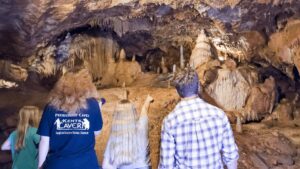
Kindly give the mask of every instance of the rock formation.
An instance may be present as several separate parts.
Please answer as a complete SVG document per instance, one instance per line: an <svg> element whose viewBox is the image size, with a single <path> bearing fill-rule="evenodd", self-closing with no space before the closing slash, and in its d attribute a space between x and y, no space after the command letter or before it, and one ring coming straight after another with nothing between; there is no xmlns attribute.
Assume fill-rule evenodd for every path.
<svg viewBox="0 0 300 169"><path fill-rule="evenodd" d="M0 80L0 89L3 88L10 88L19 87L17 86L19 85L14 82L8 81L1 79Z"/></svg>
<svg viewBox="0 0 300 169"><path fill-rule="evenodd" d="M166 66L165 59L166 58L162 57L160 65L162 67L160 67L162 71L162 73L165 73L163 74L168 73L168 68Z"/></svg>
<svg viewBox="0 0 300 169"><path fill-rule="evenodd" d="M243 111L242 109L242 114L244 121L260 120L268 115L272 113L275 103L275 92L276 88L275 81L273 77L269 77L271 78L266 79L264 83L262 84L258 84L252 87L250 94L246 102L245 103L245 107Z"/></svg>
<svg viewBox="0 0 300 169"><path fill-rule="evenodd" d="M216 101L217 105L221 107L227 111L237 111L242 110L249 95L252 87L258 82L257 76L257 72L255 70L248 67L241 67L234 70L224 69L219 69L217 73L217 79L206 87L206 92Z"/></svg>
<svg viewBox="0 0 300 169"><path fill-rule="evenodd" d="M27 79L28 75L28 74L27 70L18 65L16 65L10 62L11 61L0 60L0 66L1 68L0 73L1 77L5 78L9 80L16 81L25 81Z"/></svg>
<svg viewBox="0 0 300 169"><path fill-rule="evenodd" d="M116 86L121 86L124 82L128 85L129 85L135 81L141 72L141 68L137 61L126 61L126 54L123 48L120 53L120 59L118 63L117 62L115 70L114 79L115 79L113 84Z"/></svg>
<svg viewBox="0 0 300 169"><path fill-rule="evenodd" d="M193 66L191 67L197 68L202 65L206 63L212 59L212 55L211 50L209 39L207 37L203 29L200 34L198 36L196 41L196 45L194 49L192 51L192 55L191 53L189 64Z"/></svg>

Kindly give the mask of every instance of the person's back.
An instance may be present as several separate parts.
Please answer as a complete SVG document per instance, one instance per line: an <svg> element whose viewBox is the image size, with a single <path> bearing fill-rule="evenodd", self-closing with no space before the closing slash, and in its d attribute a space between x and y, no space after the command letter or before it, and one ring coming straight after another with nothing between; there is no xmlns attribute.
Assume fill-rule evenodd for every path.
<svg viewBox="0 0 300 169"><path fill-rule="evenodd" d="M54 169L68 168L73 169L81 169L84 165L87 169L94 168L98 168L98 164L97 159L94 148L95 144L95 138L94 131L100 130L102 127L102 119L97 100L93 98L89 98L87 101L87 109L83 110L77 114L69 114L63 111L57 110L54 106L49 105L44 109L42 120L39 127L38 133L42 136L46 136L50 137L50 147L46 162L44 167Z"/></svg>
<svg viewBox="0 0 300 169"><path fill-rule="evenodd" d="M4 143L1 148L3 150L11 150L12 154L12 160L13 162L12 169L38 169L38 162L37 158L38 154L38 145L40 141L40 136L36 134L37 130L37 126L39 121L39 109L34 106L25 106L20 109L19 114L19 120L18 125L16 130L11 133L9 137Z"/></svg>
<svg viewBox="0 0 300 169"><path fill-rule="evenodd" d="M136 110L134 105L130 101L126 100L121 100L119 104L116 107L114 114L110 136L106 148L103 161L103 169L146 169L150 168L148 154L148 119L147 114L150 103L153 99L152 97L148 96L144 104L139 119L137 116Z"/></svg>
<svg viewBox="0 0 300 169"><path fill-rule="evenodd" d="M17 135L18 135L17 131L14 131L9 137L9 139L12 144L11 143L12 159L13 163L12 168L15 169L37 169L38 162L37 158L38 154L38 144L40 140L40 137L36 134L37 128L31 127L30 126L27 130L27 133L25 137L25 144L23 148L17 151L14 148L17 142Z"/></svg>
<svg viewBox="0 0 300 169"><path fill-rule="evenodd" d="M177 91L182 98L175 108L164 120L162 128L161 141L161 147L159 169L223 169L223 162L230 169L235 169L238 157L238 150L234 140L230 124L226 115L223 111L205 102L198 97L198 75L193 71L188 70L185 74L179 75L179 79L176 87Z"/></svg>
<svg viewBox="0 0 300 169"><path fill-rule="evenodd" d="M103 124L101 113L99 108L99 104L96 98L98 98L98 93L87 70L80 68L74 68L61 77L50 93L49 104L45 107L37 133L41 136L41 141L39 145L39 162L38 166L47 169L100 169L94 148L95 144L95 136L99 134Z"/></svg>
<svg viewBox="0 0 300 169"><path fill-rule="evenodd" d="M229 154L234 149L236 149L234 140L230 139L228 141L228 135L231 135L226 115L222 111L215 107L208 104L198 97L187 100L182 100L176 107L173 112L166 117L164 121L164 132L174 136L174 142L176 142L176 147L174 150L175 164L177 168L185 169L190 168L211 168L216 169L223 168L222 157L219 151L223 150L223 157L226 162L228 157L233 159L237 158L237 154ZM162 146L168 147L168 138L162 138ZM171 152L164 152L163 156L169 156ZM168 161L165 160L166 168L173 168L168 166Z"/></svg>

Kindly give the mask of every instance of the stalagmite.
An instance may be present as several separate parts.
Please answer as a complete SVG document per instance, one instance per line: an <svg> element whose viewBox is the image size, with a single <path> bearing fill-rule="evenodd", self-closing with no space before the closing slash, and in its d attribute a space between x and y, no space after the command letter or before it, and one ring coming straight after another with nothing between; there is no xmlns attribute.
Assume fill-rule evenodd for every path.
<svg viewBox="0 0 300 169"><path fill-rule="evenodd" d="M122 61L126 60L126 54L124 49L121 49L119 59L120 57L120 61Z"/></svg>
<svg viewBox="0 0 300 169"><path fill-rule="evenodd" d="M242 133L242 128L241 117L237 117L236 128L236 132L241 133Z"/></svg>
<svg viewBox="0 0 300 169"><path fill-rule="evenodd" d="M132 60L132 62L135 62L136 60L136 55L133 55Z"/></svg>
<svg viewBox="0 0 300 169"><path fill-rule="evenodd" d="M128 92L126 88L124 86L123 91L123 98L121 99L128 100Z"/></svg>
<svg viewBox="0 0 300 169"><path fill-rule="evenodd" d="M62 75L64 75L67 71L67 69L64 65L62 68Z"/></svg>
<svg viewBox="0 0 300 169"><path fill-rule="evenodd" d="M183 47L181 44L180 49L180 68L183 69L184 69L184 64L185 66L184 62L185 63L183 52Z"/></svg>
<svg viewBox="0 0 300 169"><path fill-rule="evenodd" d="M196 41L196 45L192 52L190 59L190 65L192 65L196 68L205 63L206 63L211 60L212 56L210 43L208 38L205 33L203 29L198 36L198 37Z"/></svg>
<svg viewBox="0 0 300 169"><path fill-rule="evenodd" d="M161 65L162 73L165 73L163 74L168 73L168 70L165 64L165 60L163 56L161 60Z"/></svg>
<svg viewBox="0 0 300 169"><path fill-rule="evenodd" d="M174 64L173 67L173 74L177 73L176 72L176 64Z"/></svg>
<svg viewBox="0 0 300 169"><path fill-rule="evenodd" d="M157 74L160 74L160 67L158 67L157 70Z"/></svg>
<svg viewBox="0 0 300 169"><path fill-rule="evenodd" d="M123 48L120 52L120 58L118 63L116 63L115 72L113 77L114 79L114 85L119 86L121 86L121 83L124 82L127 84L130 84L135 81L138 76L142 71L141 72L141 67L138 62L134 61L126 61L126 54L124 49Z"/></svg>

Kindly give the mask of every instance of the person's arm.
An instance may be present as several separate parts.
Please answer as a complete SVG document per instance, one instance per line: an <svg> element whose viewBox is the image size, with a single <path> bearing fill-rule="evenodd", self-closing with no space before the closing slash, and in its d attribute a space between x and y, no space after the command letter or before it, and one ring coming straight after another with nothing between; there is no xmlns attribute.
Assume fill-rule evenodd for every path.
<svg viewBox="0 0 300 169"><path fill-rule="evenodd" d="M154 99L149 95L148 95L142 107L141 113L140 117L141 116L147 115L149 108L150 104Z"/></svg>
<svg viewBox="0 0 300 169"><path fill-rule="evenodd" d="M237 169L237 161L239 157L237 145L236 145L231 127L227 117L225 115L225 118L223 120L223 133L222 146L222 150L221 148L223 162L225 163L228 169Z"/></svg>
<svg viewBox="0 0 300 169"><path fill-rule="evenodd" d="M91 124L92 130L94 131L94 135L96 136L100 134L100 132L102 129L103 125L103 121L101 113L101 110L99 106L99 102L95 99L92 99L91 102L91 107L92 105L91 110L94 112L90 112L93 114L93 119L91 120L93 120Z"/></svg>
<svg viewBox="0 0 300 169"><path fill-rule="evenodd" d="M106 103L106 100L104 98L100 98L98 101L99 105L99 110L101 111L97 112L101 114L99 115L101 115L102 110L102 106ZM101 133L101 128L100 130L94 131L94 135L97 136ZM101 116L97 118L101 118L102 120L102 116ZM103 123L102 121L101 123Z"/></svg>
<svg viewBox="0 0 300 169"><path fill-rule="evenodd" d="M49 149L50 137L46 136L41 136L41 139L39 144L39 148L38 163L38 168L40 169L43 165L46 159Z"/></svg>
<svg viewBox="0 0 300 169"><path fill-rule="evenodd" d="M1 148L2 151L6 150L10 150L11 149L11 145L9 137L2 145Z"/></svg>
<svg viewBox="0 0 300 169"><path fill-rule="evenodd" d="M101 130L97 130L99 131L94 131L94 135L97 136L101 133Z"/></svg>
<svg viewBox="0 0 300 169"><path fill-rule="evenodd" d="M107 143L107 144L104 155L103 159L102 168L105 169L118 169L111 164L109 158L110 160L110 150L109 152L110 148L109 148L110 146L110 138Z"/></svg>
<svg viewBox="0 0 300 169"><path fill-rule="evenodd" d="M174 138L170 132L169 128L167 127L165 121L163 124L161 136L161 142L160 155L160 159L158 169L171 169L175 168L175 142Z"/></svg>

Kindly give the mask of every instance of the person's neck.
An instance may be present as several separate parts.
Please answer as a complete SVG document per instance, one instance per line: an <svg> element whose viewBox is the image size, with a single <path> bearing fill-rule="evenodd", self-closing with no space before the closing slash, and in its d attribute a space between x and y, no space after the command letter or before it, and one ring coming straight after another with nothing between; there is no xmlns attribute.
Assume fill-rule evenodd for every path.
<svg viewBox="0 0 300 169"><path fill-rule="evenodd" d="M189 100L194 99L200 97L197 95L194 95L190 96L181 98L181 100Z"/></svg>

